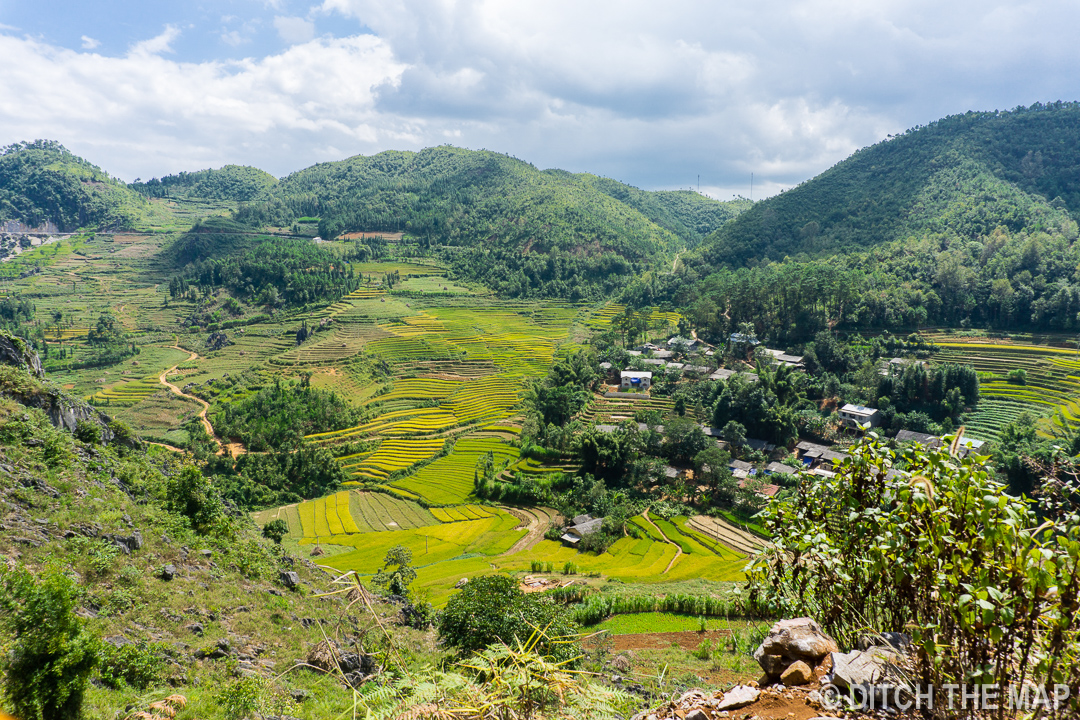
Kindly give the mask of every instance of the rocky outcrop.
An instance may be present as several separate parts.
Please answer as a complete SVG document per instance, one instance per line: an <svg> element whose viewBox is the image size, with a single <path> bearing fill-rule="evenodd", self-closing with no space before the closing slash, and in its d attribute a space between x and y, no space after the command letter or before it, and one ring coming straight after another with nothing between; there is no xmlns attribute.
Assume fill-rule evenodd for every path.
<svg viewBox="0 0 1080 720"><path fill-rule="evenodd" d="M79 422L89 422L99 426L101 439L106 445L115 439L111 418L83 401L68 395L58 388L44 381L45 374L38 355L27 347L22 339L0 330L0 364L15 367L27 373L26 377L10 382L0 383L0 394L8 396L28 407L41 410L48 418L53 426L72 432L76 430ZM139 441L125 437L125 443L134 445Z"/></svg>
<svg viewBox="0 0 1080 720"><path fill-rule="evenodd" d="M837 644L832 638L825 634L815 621L810 618L783 619L773 625L768 635L754 653L754 657L762 668L769 682L774 682L782 679L788 669L797 663L801 663L811 670L819 666L828 655L839 651ZM790 681L784 684L804 684L809 681L809 677L799 682L795 681L802 677L803 673L796 673L789 676Z"/></svg>
<svg viewBox="0 0 1080 720"><path fill-rule="evenodd" d="M34 377L41 379L45 375L38 354L28 349L25 343L22 339L4 332L0 332L0 364L10 365L24 370Z"/></svg>

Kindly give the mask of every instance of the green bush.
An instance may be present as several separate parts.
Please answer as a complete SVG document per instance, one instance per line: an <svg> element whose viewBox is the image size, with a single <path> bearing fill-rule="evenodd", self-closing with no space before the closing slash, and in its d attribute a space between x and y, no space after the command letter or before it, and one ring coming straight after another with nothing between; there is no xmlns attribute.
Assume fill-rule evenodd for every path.
<svg viewBox="0 0 1080 720"><path fill-rule="evenodd" d="M177 475L169 479L166 488L166 506L168 510L186 517L195 531L201 534L208 533L224 516L223 505L218 491L198 469L192 466L185 466Z"/></svg>
<svg viewBox="0 0 1080 720"><path fill-rule="evenodd" d="M537 630L542 630L548 638L538 645L537 652L560 661L570 661L578 655L579 648L576 642L555 642L576 633L576 625L563 607L537 595L522 593L514 579L503 575L490 575L471 579L458 594L450 599L439 620L438 635L441 642L465 655L478 652L497 642L503 642L513 647L527 643Z"/></svg>
<svg viewBox="0 0 1080 720"><path fill-rule="evenodd" d="M102 646L98 673L102 683L115 689L124 685L143 690L161 679L165 667L164 648L151 646L144 639L137 643L116 647L107 643Z"/></svg>
<svg viewBox="0 0 1080 720"><path fill-rule="evenodd" d="M851 458L835 477L804 482L795 498L769 504L763 514L775 544L754 560L747 571L752 590L786 617L808 615L815 618L842 644L852 644L865 629L908 632L913 636L915 672L921 683L940 687L949 683L996 684L1003 696L1029 682L1040 687L1068 682L1074 691L1070 717L1075 717L1076 679L1080 673L1080 622L1075 608L1080 588L1080 512L1066 500L1038 516L1025 499L1010 496L983 461L950 455L949 449L892 451L873 436L850 450ZM903 467L911 476L886 474L892 467ZM1075 488L1069 487L1062 496L1075 499Z"/></svg>
<svg viewBox="0 0 1080 720"><path fill-rule="evenodd" d="M280 518L268 522L262 529L262 536L270 539L276 544L280 544L283 538L288 534L289 528L286 521Z"/></svg>
<svg viewBox="0 0 1080 720"><path fill-rule="evenodd" d="M78 420L73 434L77 440L89 444L99 445L102 440L102 429L98 424L90 420Z"/></svg>
<svg viewBox="0 0 1080 720"><path fill-rule="evenodd" d="M13 638L10 652L0 655L0 670L3 676L3 694L11 710L23 720L74 720L80 716L85 692L90 675L98 661L99 642L84 630L83 623L75 614L79 592L71 579L58 573L49 573L38 581L27 569L0 572L0 621Z"/></svg>

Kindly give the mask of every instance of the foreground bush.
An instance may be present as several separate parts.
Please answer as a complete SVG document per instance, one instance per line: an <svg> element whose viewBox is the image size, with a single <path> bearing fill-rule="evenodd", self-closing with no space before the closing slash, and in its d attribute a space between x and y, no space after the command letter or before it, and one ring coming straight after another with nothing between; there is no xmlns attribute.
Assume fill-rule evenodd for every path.
<svg viewBox="0 0 1080 720"><path fill-rule="evenodd" d="M438 631L440 641L464 654L479 652L497 643L503 643L512 647L527 645L541 631L545 638L535 645L536 652L559 661L571 660L579 654L578 644L569 639L576 631L576 625L563 607L537 595L528 595L522 592L513 578L500 575L472 578L458 594L452 597L440 617Z"/></svg>
<svg viewBox="0 0 1080 720"><path fill-rule="evenodd" d="M15 639L10 653L0 656L0 672L3 676L3 693L10 707L21 720L73 720L81 715L84 695L90 675L98 660L98 641L83 630L83 622L75 616L78 592L71 578L52 572L39 581L28 570L0 572L0 621Z"/></svg>
<svg viewBox="0 0 1080 720"><path fill-rule="evenodd" d="M913 636L918 683L940 687L949 684L999 684L1003 693L1028 681L1043 687L1068 683L1073 699L1069 717L1075 717L1077 692L1080 687L1080 602L1080 516L1071 504L1059 505L1042 520L1024 499L1009 496L981 458L960 459L945 449L892 451L873 438L858 445L834 478L804 479L792 500L769 505L763 519L774 538L774 547L755 560L747 574L754 592L786 616L811 615L842 643L850 646L864 629L909 632ZM907 471L888 476L893 467Z"/></svg>

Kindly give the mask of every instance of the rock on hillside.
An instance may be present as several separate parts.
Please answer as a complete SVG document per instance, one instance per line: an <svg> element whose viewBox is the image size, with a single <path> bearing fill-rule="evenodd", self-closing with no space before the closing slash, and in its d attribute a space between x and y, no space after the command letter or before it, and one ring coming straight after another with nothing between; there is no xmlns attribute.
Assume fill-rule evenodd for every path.
<svg viewBox="0 0 1080 720"><path fill-rule="evenodd" d="M15 372L0 372L0 395L9 397L26 406L42 410L54 426L71 432L75 431L80 421L91 422L99 427L102 441L107 444L117 438L117 427L111 418L91 406L83 400L72 397L50 383L45 382L45 374L38 355L27 347L22 339L5 332L0 332L0 368L12 368ZM136 444L138 440L122 432L124 444Z"/></svg>

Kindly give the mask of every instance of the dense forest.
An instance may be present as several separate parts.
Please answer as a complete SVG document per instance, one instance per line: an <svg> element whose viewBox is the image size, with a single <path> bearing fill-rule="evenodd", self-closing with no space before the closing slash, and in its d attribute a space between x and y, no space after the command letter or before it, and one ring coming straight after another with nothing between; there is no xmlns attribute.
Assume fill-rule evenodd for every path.
<svg viewBox="0 0 1080 720"><path fill-rule="evenodd" d="M277 179L264 171L248 166L226 165L217 170L209 169L191 172L182 172L145 181L136 180L128 186L148 197L167 197L179 195L218 200L250 201L271 190L277 183Z"/></svg>
<svg viewBox="0 0 1080 720"><path fill-rule="evenodd" d="M1058 103L1002 112L971 112L946 118L867 147L813 179L758 205L709 237L700 259L706 265L749 265L790 256L800 259L874 247L894 241L940 234L952 239L984 238L1000 226L1010 233L1033 233L1061 228L1080 208L1080 103Z"/></svg>
<svg viewBox="0 0 1080 720"><path fill-rule="evenodd" d="M72 231L82 227L115 230L132 228L140 218L147 204L143 198L96 166L73 154L57 142L45 140L12 144L0 149L0 221L17 221L29 227L40 227L51 221L59 231Z"/></svg>

